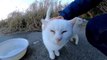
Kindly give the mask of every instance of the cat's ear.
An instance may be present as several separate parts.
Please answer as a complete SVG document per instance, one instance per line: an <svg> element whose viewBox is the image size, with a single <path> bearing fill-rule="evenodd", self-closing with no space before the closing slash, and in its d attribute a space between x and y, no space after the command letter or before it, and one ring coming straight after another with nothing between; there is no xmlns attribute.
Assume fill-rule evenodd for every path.
<svg viewBox="0 0 107 60"><path fill-rule="evenodd" d="M49 21L44 19L41 19L42 27L42 29L45 29Z"/></svg>
<svg viewBox="0 0 107 60"><path fill-rule="evenodd" d="M46 19L41 19L41 23L45 25L50 21L44 20Z"/></svg>
<svg viewBox="0 0 107 60"><path fill-rule="evenodd" d="M76 22L76 20L72 20L74 19L70 20L67 22L71 23L71 24L73 27Z"/></svg>

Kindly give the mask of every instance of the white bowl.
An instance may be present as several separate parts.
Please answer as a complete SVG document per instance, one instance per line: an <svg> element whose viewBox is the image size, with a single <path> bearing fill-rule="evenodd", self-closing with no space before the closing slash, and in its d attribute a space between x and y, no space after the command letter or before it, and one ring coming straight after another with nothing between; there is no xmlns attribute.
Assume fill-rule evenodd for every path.
<svg viewBox="0 0 107 60"><path fill-rule="evenodd" d="M0 60L18 60L22 58L25 54L27 50L27 48L29 44L27 40L23 38L13 38L15 39L10 39L5 41L1 43L0 44Z"/></svg>

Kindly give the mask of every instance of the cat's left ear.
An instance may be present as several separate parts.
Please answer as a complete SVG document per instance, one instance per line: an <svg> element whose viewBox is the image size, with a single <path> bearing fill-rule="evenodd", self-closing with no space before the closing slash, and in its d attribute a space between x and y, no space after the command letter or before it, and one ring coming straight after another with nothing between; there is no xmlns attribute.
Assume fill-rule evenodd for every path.
<svg viewBox="0 0 107 60"><path fill-rule="evenodd" d="M72 26L74 26L74 25L76 21L77 20L72 20L74 19L70 20L67 22L71 23Z"/></svg>

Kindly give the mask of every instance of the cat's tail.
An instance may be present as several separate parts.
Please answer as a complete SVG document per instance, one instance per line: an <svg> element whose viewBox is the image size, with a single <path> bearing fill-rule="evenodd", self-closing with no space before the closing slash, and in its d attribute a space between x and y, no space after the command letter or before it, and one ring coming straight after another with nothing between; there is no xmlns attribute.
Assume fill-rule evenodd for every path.
<svg viewBox="0 0 107 60"><path fill-rule="evenodd" d="M45 20L49 20L52 12L53 10L53 2L50 2L49 6L47 11Z"/></svg>

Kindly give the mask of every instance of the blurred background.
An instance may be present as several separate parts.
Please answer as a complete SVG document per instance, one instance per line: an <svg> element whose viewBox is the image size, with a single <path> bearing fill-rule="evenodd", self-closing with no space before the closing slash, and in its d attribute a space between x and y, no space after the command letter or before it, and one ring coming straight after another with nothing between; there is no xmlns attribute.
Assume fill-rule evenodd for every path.
<svg viewBox="0 0 107 60"><path fill-rule="evenodd" d="M41 24L40 20L43 18L45 18L45 16L47 9L49 5L49 0L1 0L0 5L0 33L7 34L19 32L26 32L37 31L41 31ZM91 18L92 18L97 15L107 13L107 0L105 0L102 2L96 7L92 9L86 13L85 13L79 16L82 18L84 18L88 20ZM54 9L52 13L52 14L51 18L52 17L58 16L58 11L62 10L65 7L70 3L74 1L75 0L54 0L55 6L54 4Z"/></svg>

